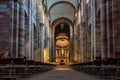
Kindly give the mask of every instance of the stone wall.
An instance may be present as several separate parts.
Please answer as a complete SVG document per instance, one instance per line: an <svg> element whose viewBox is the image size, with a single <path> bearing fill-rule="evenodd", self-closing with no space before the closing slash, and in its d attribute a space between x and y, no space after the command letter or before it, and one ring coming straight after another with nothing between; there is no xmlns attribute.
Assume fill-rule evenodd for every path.
<svg viewBox="0 0 120 80"><path fill-rule="evenodd" d="M77 18L81 20L80 23L82 25L79 25L80 29L80 35L77 35L77 37L81 39L76 42L79 43L80 41L80 45L77 46L80 47L80 52L79 50L78 54L81 54L82 63L83 62L96 60L97 58L102 59L113 57L120 56L120 38L119 33L120 35L120 30L119 25L120 27L120 21L119 16L120 18L120 12L119 5L120 1L118 0L89 0L87 4L86 2L86 5L83 4L87 1L80 1L82 2L77 5L79 6L78 9L80 9L80 13L79 13L81 16ZM84 22L89 25L83 25ZM85 10L87 10L87 14L85 14ZM87 8L85 7L88 6ZM85 17L88 16L87 18ZM77 25L76 27L78 28ZM87 38L87 43L86 41ZM87 33L87 37L86 35Z"/></svg>
<svg viewBox="0 0 120 80"><path fill-rule="evenodd" d="M12 19L13 15L12 17L13 13L12 10L13 12L13 6L10 6L13 4L12 1L8 0L10 1L6 0L0 0L0 53L2 53L11 52L12 50L12 46L11 48L13 40L11 40L13 36L12 32L13 24L13 17Z"/></svg>
<svg viewBox="0 0 120 80"><path fill-rule="evenodd" d="M114 30L115 34L114 32L115 40L114 44L115 42L115 50L116 56L119 56L120 58L120 10L119 6L120 0L115 0L114 3L114 26L115 32Z"/></svg>

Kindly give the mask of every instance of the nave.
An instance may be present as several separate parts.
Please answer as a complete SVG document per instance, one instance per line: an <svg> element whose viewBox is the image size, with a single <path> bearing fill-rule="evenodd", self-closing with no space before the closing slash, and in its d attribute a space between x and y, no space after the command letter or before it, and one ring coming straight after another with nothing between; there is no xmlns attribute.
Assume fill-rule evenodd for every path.
<svg viewBox="0 0 120 80"><path fill-rule="evenodd" d="M21 79L21 80L25 79L30 80L37 80L37 78L40 80L48 80L46 79L59 80L61 79L66 80L101 80L107 77L108 80L120 80L120 78L118 79L116 78L120 77L120 19L120 7L119 9L120 0L0 0L0 80L17 80ZM55 63L67 66L64 64L70 63L74 63L67 70L62 66L56 67L50 63ZM71 69L77 70L75 71Z"/></svg>
<svg viewBox="0 0 120 80"><path fill-rule="evenodd" d="M38 74L25 79L23 80L106 80L108 79L103 79L97 76L88 74L81 72L76 71L69 68L56 68L52 70L50 70L50 71Z"/></svg>

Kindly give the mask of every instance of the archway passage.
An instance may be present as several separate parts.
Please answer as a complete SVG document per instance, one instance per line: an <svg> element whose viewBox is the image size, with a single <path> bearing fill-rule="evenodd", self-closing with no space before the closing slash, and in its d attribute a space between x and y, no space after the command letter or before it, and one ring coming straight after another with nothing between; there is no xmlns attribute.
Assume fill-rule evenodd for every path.
<svg viewBox="0 0 120 80"><path fill-rule="evenodd" d="M70 61L71 62L73 58L74 57L70 57L73 55L73 47L72 49L73 43L72 45L73 41L73 25L72 21L67 18L62 17L60 18L59 18L54 21L53 20L51 27L52 25L51 30L52 30L51 35L52 35L51 42L51 46L52 50L51 48L51 53L52 57L51 55L52 59L51 57L52 60L50 61L56 62L56 58L57 58L59 54L60 56L61 51L63 53L67 52L65 53L70 53L66 55L70 56L69 57L69 60L64 60L66 61ZM64 46L65 52L64 50L60 50L60 48L63 49L63 43L64 41L64 45L66 43L68 43L68 46L66 46L66 50ZM59 44L59 47L58 44L55 43L57 43L61 43L61 45ZM57 60L57 62L61 61L59 60L61 59Z"/></svg>
<svg viewBox="0 0 120 80"><path fill-rule="evenodd" d="M66 23L62 23L58 24L55 28L55 43L56 47L55 45L56 51L55 55L56 53L55 60L55 61L60 63L61 61L64 62L69 62L69 54L70 56L69 51L69 45L70 41L69 43L70 39L70 29L68 24Z"/></svg>

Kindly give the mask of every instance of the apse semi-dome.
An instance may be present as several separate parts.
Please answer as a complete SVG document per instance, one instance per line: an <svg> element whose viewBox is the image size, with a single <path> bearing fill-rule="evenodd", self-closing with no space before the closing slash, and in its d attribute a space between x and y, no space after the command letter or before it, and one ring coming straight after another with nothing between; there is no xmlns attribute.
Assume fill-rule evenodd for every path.
<svg viewBox="0 0 120 80"><path fill-rule="evenodd" d="M69 41L63 37L63 38L58 39L56 42L56 46L59 47L68 47L69 45Z"/></svg>
<svg viewBox="0 0 120 80"><path fill-rule="evenodd" d="M56 46L59 47L68 47L69 45L69 40L67 34L63 33L61 33L57 35L56 40Z"/></svg>

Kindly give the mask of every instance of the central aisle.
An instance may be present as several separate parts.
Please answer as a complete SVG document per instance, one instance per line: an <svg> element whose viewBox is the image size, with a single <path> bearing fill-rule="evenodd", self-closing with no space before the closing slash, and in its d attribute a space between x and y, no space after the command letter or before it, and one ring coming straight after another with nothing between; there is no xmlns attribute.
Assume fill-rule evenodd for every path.
<svg viewBox="0 0 120 80"><path fill-rule="evenodd" d="M80 72L75 71L69 68L56 68L53 70L51 70L47 72L41 73L37 75L32 76L27 80L102 80L104 79L99 79L99 77L94 76Z"/></svg>

